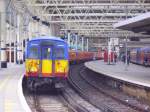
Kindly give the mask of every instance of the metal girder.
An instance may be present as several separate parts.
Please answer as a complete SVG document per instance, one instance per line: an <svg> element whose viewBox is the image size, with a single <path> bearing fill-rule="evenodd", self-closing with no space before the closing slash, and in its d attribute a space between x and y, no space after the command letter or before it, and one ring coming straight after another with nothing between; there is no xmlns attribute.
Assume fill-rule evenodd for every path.
<svg viewBox="0 0 150 112"><path fill-rule="evenodd" d="M80 20L76 19L76 20L71 19L69 20L48 20L49 23L115 23L119 20L106 20L108 19L104 20L87 20L89 19L85 20L82 20L78 19Z"/></svg>
<svg viewBox="0 0 150 112"><path fill-rule="evenodd" d="M40 7L49 6L53 6L57 5L58 7L61 6L59 7L72 6L72 7L79 6L77 7L82 6L82 7L93 6L141 6L141 5L145 6L149 6L149 4L145 3L140 3L142 4L136 3L116 3L118 4L110 3L95 3L97 2L93 3L68 3L70 2L66 3L55 3L51 2L53 3L42 3L28 4L30 6Z"/></svg>
<svg viewBox="0 0 150 112"><path fill-rule="evenodd" d="M103 16L108 17L106 16L110 17L112 17L116 16L114 17L120 16L118 17L122 16L126 16L124 17L129 16L131 16L129 17L138 15L141 13L134 14L136 13L129 13L128 15L125 13L75 13L65 14L59 13L61 14L44 14L41 16L46 16L55 17L59 17L59 16L63 17L67 16L67 17L71 16L75 17L76 16L80 17L79 16L85 17L88 16L93 17L97 16L98 18L98 16L103 17Z"/></svg>
<svg viewBox="0 0 150 112"><path fill-rule="evenodd" d="M92 29L88 28L83 29L79 28L80 29L60 29L60 31L68 31L69 30L74 31L78 31L76 32L81 31L121 31L119 29L115 29L113 30L110 28L90 28ZM125 31L124 30L124 32L125 32Z"/></svg>
<svg viewBox="0 0 150 112"><path fill-rule="evenodd" d="M149 38L150 36L149 35L145 35L143 36L140 34L136 34L132 32L128 31L123 31L117 30L119 31L115 30L117 31L113 30L108 29L110 30L106 30L102 29L104 30L86 30L74 31L73 29L72 33L78 32L79 35L84 35L86 37L92 37L103 38L110 37L114 38L112 37L124 38L125 36L132 37L140 37ZM61 33L60 31L60 35L63 35L64 34L63 30Z"/></svg>
<svg viewBox="0 0 150 112"><path fill-rule="evenodd" d="M25 6L27 6L27 9L30 9L30 13L33 15L37 16L41 19L47 21L51 24L59 24L61 29L60 28L60 34L64 34L62 32L64 32L68 30L71 30L71 32L75 33L77 32L82 35L97 37L97 35L107 37L111 35L119 37L120 36L122 37L126 35L133 36L140 36L142 35L127 32L127 31L114 30L112 26L115 23L121 20L126 20L124 19L130 18L148 11L150 11L150 0L20 0L25 2Z"/></svg>

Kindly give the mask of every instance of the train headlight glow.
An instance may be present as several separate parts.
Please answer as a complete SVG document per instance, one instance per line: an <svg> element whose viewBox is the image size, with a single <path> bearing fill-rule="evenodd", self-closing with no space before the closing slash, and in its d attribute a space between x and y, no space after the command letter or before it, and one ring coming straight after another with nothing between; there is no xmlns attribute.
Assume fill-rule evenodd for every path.
<svg viewBox="0 0 150 112"><path fill-rule="evenodd" d="M30 72L37 72L37 68L35 67L31 67Z"/></svg>

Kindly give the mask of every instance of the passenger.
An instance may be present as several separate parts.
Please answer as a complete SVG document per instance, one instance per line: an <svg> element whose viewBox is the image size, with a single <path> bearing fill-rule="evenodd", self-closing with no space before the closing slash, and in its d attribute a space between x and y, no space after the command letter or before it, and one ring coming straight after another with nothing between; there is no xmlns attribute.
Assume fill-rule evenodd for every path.
<svg viewBox="0 0 150 112"><path fill-rule="evenodd" d="M114 60L116 64L117 61L117 54L114 54Z"/></svg>
<svg viewBox="0 0 150 112"><path fill-rule="evenodd" d="M148 63L148 59L147 55L145 55L144 60L144 64L146 67Z"/></svg>
<svg viewBox="0 0 150 112"><path fill-rule="evenodd" d="M93 58L94 62L96 60L96 56L94 54Z"/></svg>
<svg viewBox="0 0 150 112"><path fill-rule="evenodd" d="M130 60L130 55L128 53L127 58L127 63L129 66Z"/></svg>
<svg viewBox="0 0 150 112"><path fill-rule="evenodd" d="M125 63L126 58L125 54L123 54L122 59L123 62Z"/></svg>

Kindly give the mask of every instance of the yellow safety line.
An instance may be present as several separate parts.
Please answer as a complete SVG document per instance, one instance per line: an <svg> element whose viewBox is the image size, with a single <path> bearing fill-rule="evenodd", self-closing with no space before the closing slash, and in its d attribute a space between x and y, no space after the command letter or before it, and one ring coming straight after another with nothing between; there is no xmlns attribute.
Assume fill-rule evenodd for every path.
<svg viewBox="0 0 150 112"><path fill-rule="evenodd" d="M13 106L15 105L12 101L8 100L5 100L4 109L5 112L12 112Z"/></svg>
<svg viewBox="0 0 150 112"><path fill-rule="evenodd" d="M10 101L4 99L4 111L7 112L11 112L12 108L14 104ZM3 91L4 87L6 87L7 84L11 76L12 75L9 75L7 76L1 81L0 86L0 91ZM11 93L10 92L10 94L11 94Z"/></svg>
<svg viewBox="0 0 150 112"><path fill-rule="evenodd" d="M8 81L11 76L12 75L8 75L2 82L1 84L0 82L0 90L2 90Z"/></svg>

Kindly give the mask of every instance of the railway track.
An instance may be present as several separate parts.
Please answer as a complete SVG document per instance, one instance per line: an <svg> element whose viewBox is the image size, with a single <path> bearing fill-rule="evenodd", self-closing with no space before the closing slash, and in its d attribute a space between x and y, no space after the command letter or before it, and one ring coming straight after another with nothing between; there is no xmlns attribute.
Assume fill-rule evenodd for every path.
<svg viewBox="0 0 150 112"><path fill-rule="evenodd" d="M93 83L91 83L95 81L87 80L80 75L83 74L83 70L85 70L83 64L79 64L81 65L74 65L70 67L70 70L69 81L74 88L85 98L92 104L101 110L105 112L149 112L143 107L144 108L138 108L133 105L132 104L125 101L124 102L120 99L116 97L113 97L110 93L114 91L105 91L105 88L98 89L98 87L93 86L97 84ZM130 98L129 102L131 100ZM140 106L142 107L144 105ZM104 89L103 91L101 90ZM133 99L132 101L134 101ZM136 101L135 103L137 103Z"/></svg>
<svg viewBox="0 0 150 112"><path fill-rule="evenodd" d="M25 94L25 95L27 102L30 107L32 111L33 112L76 112L70 109L72 108L69 108L69 106L64 104L62 101L64 100L60 98L63 98L59 95L57 94L59 93L49 93L51 94L45 93L47 94L43 93L45 94L41 93L27 93L29 94Z"/></svg>
<svg viewBox="0 0 150 112"><path fill-rule="evenodd" d="M118 102L122 102L121 103L126 105L130 107L136 109L134 110L139 110L141 112L149 112L150 110L148 109L150 109L149 105L142 101L137 99L138 98L132 97L126 94L119 89L113 88L107 85L105 81L106 79L104 81L104 78L100 78L100 76L96 73L92 71L85 67L80 71L80 76L86 81L94 87L99 91L116 100L118 100ZM94 74L94 78L93 76Z"/></svg>
<svg viewBox="0 0 150 112"><path fill-rule="evenodd" d="M24 94L28 104L33 112L101 112L100 110L96 108L92 105L79 96L75 91L71 88L70 87L66 81L63 82L63 83L65 86L65 88L61 89L57 89L50 91L43 92L39 91L35 92L28 92L28 91L24 89Z"/></svg>

